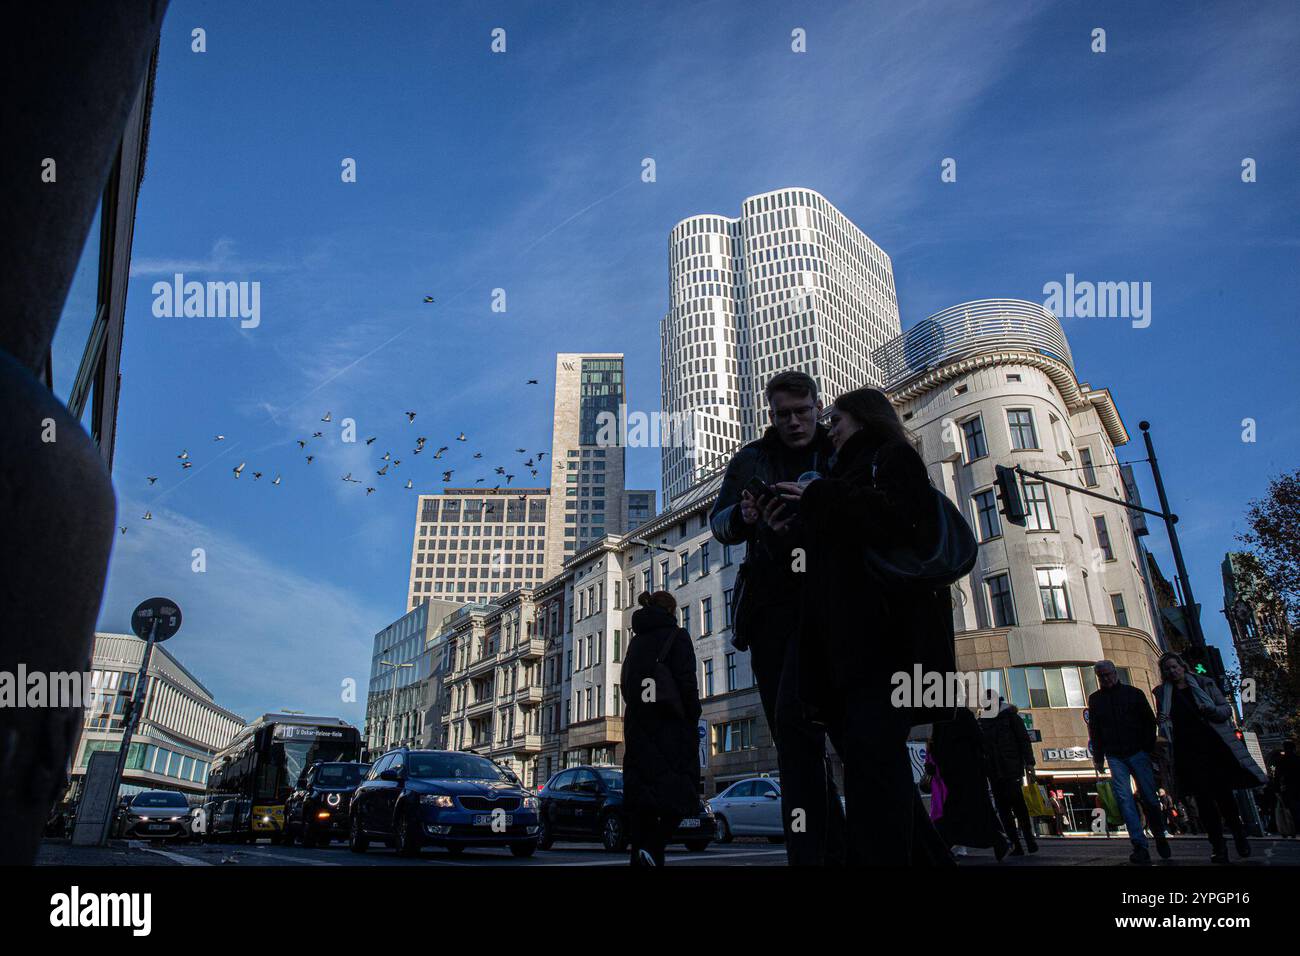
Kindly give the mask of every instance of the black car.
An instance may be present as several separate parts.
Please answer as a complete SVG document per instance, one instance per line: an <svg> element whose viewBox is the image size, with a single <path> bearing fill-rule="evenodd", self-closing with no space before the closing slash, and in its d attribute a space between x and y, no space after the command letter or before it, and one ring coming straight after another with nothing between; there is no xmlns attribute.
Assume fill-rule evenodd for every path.
<svg viewBox="0 0 1300 956"><path fill-rule="evenodd" d="M119 814L115 829L120 837L140 837L154 839L178 838L191 839L192 815L188 800L183 793L175 791L151 790L138 793L119 809Z"/></svg>
<svg viewBox="0 0 1300 956"><path fill-rule="evenodd" d="M362 781L371 765L354 762L319 762L311 766L300 776L294 791L286 800L284 808L285 829L283 842L289 846L299 839L304 847L312 847L322 842L327 844L334 839L346 839L348 834L348 820L352 794Z"/></svg>
<svg viewBox="0 0 1300 956"><path fill-rule="evenodd" d="M441 846L456 855L469 846L506 846L516 857L532 856L538 845L537 797L525 791L490 759L466 752L399 748L379 757L353 795L349 815L349 842L353 852L364 853L372 839L382 840L405 855L417 856L424 845Z"/></svg>
<svg viewBox="0 0 1300 956"><path fill-rule="evenodd" d="M623 803L623 775L620 767L579 766L561 771L550 778L540 792L541 831L538 846L548 850L556 840L601 842L607 851L616 852L628 847L627 826ZM689 851L702 852L717 835L716 821L708 802L701 801L698 813L682 820L670 842L684 844Z"/></svg>

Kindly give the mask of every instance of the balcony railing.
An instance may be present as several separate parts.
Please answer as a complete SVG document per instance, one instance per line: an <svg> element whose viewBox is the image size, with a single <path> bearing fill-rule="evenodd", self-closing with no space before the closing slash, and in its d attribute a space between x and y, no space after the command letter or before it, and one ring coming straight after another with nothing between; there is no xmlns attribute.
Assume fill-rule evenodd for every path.
<svg viewBox="0 0 1300 956"><path fill-rule="evenodd" d="M523 704L540 704L542 697L542 690L540 686L533 685L519 688L512 695L514 703Z"/></svg>
<svg viewBox="0 0 1300 956"><path fill-rule="evenodd" d="M490 713L495 705L495 701L490 697L474 702L468 705L465 712L467 717L473 717L485 714Z"/></svg>
<svg viewBox="0 0 1300 956"><path fill-rule="evenodd" d="M883 389L893 390L925 372L973 355L1010 349L1034 352L1062 361L1073 371L1072 356L1058 318L1043 306L1033 302L1007 299L987 299L964 303L941 311L918 323L872 352L872 359L881 371Z"/></svg>

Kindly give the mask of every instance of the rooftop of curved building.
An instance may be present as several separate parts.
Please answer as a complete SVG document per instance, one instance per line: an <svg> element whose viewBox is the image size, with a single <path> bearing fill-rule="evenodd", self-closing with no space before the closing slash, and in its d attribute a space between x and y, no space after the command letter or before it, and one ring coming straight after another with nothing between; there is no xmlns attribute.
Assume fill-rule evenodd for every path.
<svg viewBox="0 0 1300 956"><path fill-rule="evenodd" d="M806 192L816 196L833 207L834 203L816 190L802 186L786 186L766 191L746 197L740 203L742 208L748 202L781 193L795 191ZM712 218L721 219L730 223L738 223L742 217L738 216L733 217L715 213L702 213L686 217L674 224L670 230L670 235L686 223L697 220Z"/></svg>

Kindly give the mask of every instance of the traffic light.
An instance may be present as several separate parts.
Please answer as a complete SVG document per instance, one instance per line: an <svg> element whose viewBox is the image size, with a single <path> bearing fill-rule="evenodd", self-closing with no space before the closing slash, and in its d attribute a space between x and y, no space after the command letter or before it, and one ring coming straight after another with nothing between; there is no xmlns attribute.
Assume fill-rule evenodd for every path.
<svg viewBox="0 0 1300 956"><path fill-rule="evenodd" d="M1026 513L1019 485L1018 477L1014 469L1001 465L995 466L999 512L1010 522L1024 528L1026 522Z"/></svg>

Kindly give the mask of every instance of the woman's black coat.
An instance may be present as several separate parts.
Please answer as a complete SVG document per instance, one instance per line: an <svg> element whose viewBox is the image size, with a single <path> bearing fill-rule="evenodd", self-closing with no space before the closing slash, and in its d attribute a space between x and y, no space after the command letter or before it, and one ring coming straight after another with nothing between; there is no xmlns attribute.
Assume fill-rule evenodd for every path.
<svg viewBox="0 0 1300 956"><path fill-rule="evenodd" d="M960 707L953 720L935 723L929 755L937 767L947 790L942 806L942 816L936 823L937 830L949 846L993 847L1003 835L989 795L983 737L976 718L966 707Z"/></svg>
<svg viewBox="0 0 1300 956"><path fill-rule="evenodd" d="M911 444L896 438L881 440L861 429L849 438L835 456L829 477L812 482L804 491L798 507L808 547L804 610L799 638L799 686L801 699L815 716L848 691L890 694L890 675L909 671L919 662L923 670L946 673L955 670L951 600L948 588L915 592L888 588L868 571L864 555L867 546L930 548L937 536L937 511L925 464ZM934 716L919 717L913 722L926 722Z"/></svg>
<svg viewBox="0 0 1300 956"><path fill-rule="evenodd" d="M632 616L633 637L626 651L620 680L624 705L625 753L623 767L625 805L631 810L653 808L663 815L693 816L700 809L699 776L698 721L701 713L696 676L696 661L689 633L677 625L675 615L658 607L641 607ZM643 681L654 676L656 660L667 642L671 643L664 661L671 673L685 713L677 717L663 701L651 703L643 702Z"/></svg>

